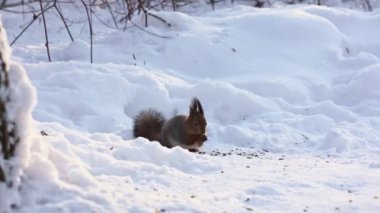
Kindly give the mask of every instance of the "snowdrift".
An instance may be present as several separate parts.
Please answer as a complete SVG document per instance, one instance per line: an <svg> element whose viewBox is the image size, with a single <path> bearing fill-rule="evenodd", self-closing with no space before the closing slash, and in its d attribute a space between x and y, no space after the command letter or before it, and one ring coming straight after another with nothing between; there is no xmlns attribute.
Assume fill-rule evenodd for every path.
<svg viewBox="0 0 380 213"><path fill-rule="evenodd" d="M172 28L152 18L146 30L160 36L154 36L137 28L121 32L106 29L100 24L95 26L94 64L89 64L89 35L82 32L86 25L79 25L73 30L78 39L71 43L61 38L62 28L50 24L53 63L46 63L45 49L38 34L42 31L36 27L30 29L30 37L21 39L14 47L15 58L23 63L31 80L38 92L37 105L33 113L36 128L44 133L31 147L29 164L25 172L26 179L21 211L52 212L56 211L139 212L165 211L174 212L214 212L218 210L230 212L259 211L279 212L288 211L343 211L374 212L379 208L378 197L380 172L378 155L380 150L380 86L380 54L379 31L380 11L366 13L345 9L310 6L260 9L243 6L228 8L195 16L177 12L154 12L172 25ZM162 111L167 117L187 113L189 101L196 95L202 102L208 122L208 140L202 149L205 154L193 154L179 148L167 149L142 138L133 139L131 133L133 118L141 109L152 107ZM11 15L3 18L11 37L17 32L21 20ZM143 26L143 17L135 17L134 22Z"/></svg>

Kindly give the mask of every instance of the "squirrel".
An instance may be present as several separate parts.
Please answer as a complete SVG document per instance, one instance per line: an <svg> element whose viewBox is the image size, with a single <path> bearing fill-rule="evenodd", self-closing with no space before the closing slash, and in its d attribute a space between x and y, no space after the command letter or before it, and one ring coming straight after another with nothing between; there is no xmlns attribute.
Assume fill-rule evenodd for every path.
<svg viewBox="0 0 380 213"><path fill-rule="evenodd" d="M140 137L144 137L151 141L158 141L162 145L169 148L179 146L192 152L198 151L199 149L207 139L207 137L205 133L207 124L202 106L200 102L197 98L193 98L189 107L189 115L177 115L166 121L166 120L162 113L154 109L145 110L138 113L134 120L133 133L135 138Z"/></svg>

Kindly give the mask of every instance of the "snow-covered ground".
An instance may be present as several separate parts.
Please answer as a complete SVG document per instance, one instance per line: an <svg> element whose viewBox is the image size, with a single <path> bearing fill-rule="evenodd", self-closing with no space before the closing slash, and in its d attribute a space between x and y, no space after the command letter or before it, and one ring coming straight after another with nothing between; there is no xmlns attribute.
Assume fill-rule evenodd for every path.
<svg viewBox="0 0 380 213"><path fill-rule="evenodd" d="M171 27L153 18L149 19L149 27L142 30L133 26L124 32L113 30L95 21L94 30L94 64L89 63L89 43L88 24L80 10L71 9L64 12L77 21L71 28L75 41L71 43L59 18L52 14L47 14L52 63L47 62L42 22L37 22L13 45L13 59L22 63L37 92L37 104L33 113L35 132L30 145L21 192L20 212L347 212L378 212L380 208L380 78L380 10L368 13L341 8L301 6L261 9L245 6L235 6L211 12L204 12L191 15L179 12L154 12L169 23ZM187 113L190 100L195 96L201 99L208 123L208 140L198 154L179 148L168 149L142 138L132 139L133 117L142 109L153 107L162 111L167 117ZM3 23L11 42L29 20L28 17L2 12ZM132 20L140 26L145 24L141 16Z"/></svg>

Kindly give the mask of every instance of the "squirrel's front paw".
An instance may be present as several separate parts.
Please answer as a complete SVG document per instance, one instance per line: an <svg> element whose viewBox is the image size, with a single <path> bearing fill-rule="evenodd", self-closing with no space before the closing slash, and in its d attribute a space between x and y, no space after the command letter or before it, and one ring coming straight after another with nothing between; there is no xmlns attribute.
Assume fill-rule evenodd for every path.
<svg viewBox="0 0 380 213"><path fill-rule="evenodd" d="M204 134L200 136L202 137L200 138L202 142L206 141L207 139L207 135Z"/></svg>

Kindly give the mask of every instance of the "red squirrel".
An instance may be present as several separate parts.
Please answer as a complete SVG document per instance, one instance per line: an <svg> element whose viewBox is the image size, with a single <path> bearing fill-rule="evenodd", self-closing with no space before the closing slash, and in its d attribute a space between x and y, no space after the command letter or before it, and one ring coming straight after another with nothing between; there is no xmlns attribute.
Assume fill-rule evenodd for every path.
<svg viewBox="0 0 380 213"><path fill-rule="evenodd" d="M158 141L162 145L169 148L179 146L192 152L198 151L199 149L207 139L207 137L205 133L207 124L202 106L200 102L197 98L193 98L189 108L189 115L178 115L166 121L166 120L162 113L153 109L145 110L138 113L134 120L133 133L135 138L142 137L149 139L151 141Z"/></svg>

